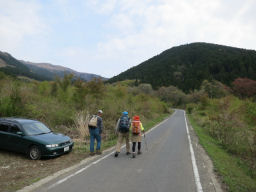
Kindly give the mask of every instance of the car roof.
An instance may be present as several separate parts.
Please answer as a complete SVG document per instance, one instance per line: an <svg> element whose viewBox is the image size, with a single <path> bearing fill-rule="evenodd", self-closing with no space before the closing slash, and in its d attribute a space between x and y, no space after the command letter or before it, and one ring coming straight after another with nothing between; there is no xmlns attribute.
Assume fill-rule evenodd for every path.
<svg viewBox="0 0 256 192"><path fill-rule="evenodd" d="M29 119L21 118L6 117L2 118L0 118L0 122L5 122L18 123L23 124L24 123L28 123L37 122L39 121Z"/></svg>

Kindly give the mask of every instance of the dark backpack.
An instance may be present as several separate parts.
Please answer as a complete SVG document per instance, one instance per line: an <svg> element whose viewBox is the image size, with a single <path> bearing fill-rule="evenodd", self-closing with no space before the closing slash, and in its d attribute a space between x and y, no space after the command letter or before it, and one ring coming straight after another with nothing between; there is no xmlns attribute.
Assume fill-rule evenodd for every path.
<svg viewBox="0 0 256 192"><path fill-rule="evenodd" d="M130 119L126 114L124 117L123 115L120 119L119 126L119 130L122 134L123 133L129 132L129 128L130 124L129 121L130 123Z"/></svg>

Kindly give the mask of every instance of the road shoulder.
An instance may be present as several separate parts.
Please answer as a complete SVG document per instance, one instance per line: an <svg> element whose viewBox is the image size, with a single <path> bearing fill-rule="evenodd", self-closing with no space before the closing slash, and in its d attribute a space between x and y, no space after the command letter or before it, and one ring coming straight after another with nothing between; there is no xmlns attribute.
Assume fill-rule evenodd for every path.
<svg viewBox="0 0 256 192"><path fill-rule="evenodd" d="M221 182L218 177L216 173L214 171L214 167L212 161L203 148L199 143L198 137L197 136L194 130L189 121L189 118L186 117L190 134L191 140L193 147L197 165L200 177L201 184L203 189L203 191L212 192L224 192L222 188L221 187Z"/></svg>

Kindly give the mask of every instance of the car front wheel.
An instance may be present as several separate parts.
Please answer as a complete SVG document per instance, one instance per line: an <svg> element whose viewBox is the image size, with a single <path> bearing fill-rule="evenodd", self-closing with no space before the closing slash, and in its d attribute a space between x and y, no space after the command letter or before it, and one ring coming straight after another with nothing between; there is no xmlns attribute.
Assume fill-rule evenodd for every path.
<svg viewBox="0 0 256 192"><path fill-rule="evenodd" d="M41 152L38 146L33 146L32 147L31 146L29 150L29 154L28 154L30 159L35 160L37 160L41 158Z"/></svg>

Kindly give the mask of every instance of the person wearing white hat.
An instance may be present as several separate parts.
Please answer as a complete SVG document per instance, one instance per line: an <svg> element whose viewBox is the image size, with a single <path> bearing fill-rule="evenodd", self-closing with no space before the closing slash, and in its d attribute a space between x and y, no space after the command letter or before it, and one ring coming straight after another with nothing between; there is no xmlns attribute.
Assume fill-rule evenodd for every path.
<svg viewBox="0 0 256 192"><path fill-rule="evenodd" d="M101 149L101 135L103 128L103 121L101 115L102 117L103 111L99 109L97 115L93 115L93 116L90 120L88 125L90 134L90 155L94 155L94 146L95 138L97 142L96 149L96 154L102 154Z"/></svg>

